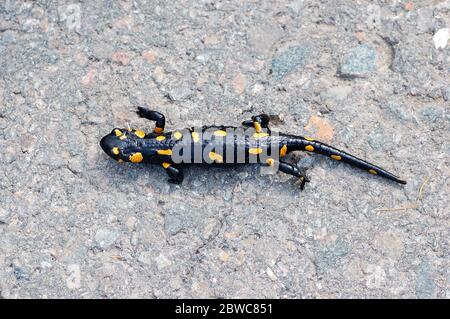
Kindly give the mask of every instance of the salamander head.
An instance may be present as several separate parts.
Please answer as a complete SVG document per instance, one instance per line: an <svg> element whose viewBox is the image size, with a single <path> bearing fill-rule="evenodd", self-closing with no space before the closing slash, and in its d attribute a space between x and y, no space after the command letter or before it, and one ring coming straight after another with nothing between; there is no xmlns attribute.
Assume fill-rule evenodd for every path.
<svg viewBox="0 0 450 319"><path fill-rule="evenodd" d="M123 129L116 128L111 131L111 133L103 137L100 142L100 146L107 155L119 162L129 162L138 163L142 161L143 159L142 153L140 151L139 142L138 142L141 137L141 131L137 130L138 131Z"/></svg>

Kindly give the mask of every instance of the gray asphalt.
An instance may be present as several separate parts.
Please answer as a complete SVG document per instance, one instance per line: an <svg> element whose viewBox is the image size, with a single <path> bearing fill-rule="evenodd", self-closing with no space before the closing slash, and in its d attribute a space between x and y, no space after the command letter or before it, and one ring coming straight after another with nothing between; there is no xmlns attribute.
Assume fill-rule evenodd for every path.
<svg viewBox="0 0 450 319"><path fill-rule="evenodd" d="M450 45L446 42L445 29L450 27L450 5L448 1L393 1L373 3L369 1L195 1L10 1L0 2L0 190L0 296L4 298L196 298L241 297L306 298L449 298L450 178ZM402 186L317 155L299 153L290 157L308 170L311 181L302 193L291 178L283 174L265 175L255 166L185 170L186 178L182 186L169 185L163 168L116 163L103 153L97 142L114 127L152 128L134 112L142 104L166 114L168 129L210 124L236 125L262 111L278 117L272 129L316 138L373 162L405 178L409 184Z"/></svg>

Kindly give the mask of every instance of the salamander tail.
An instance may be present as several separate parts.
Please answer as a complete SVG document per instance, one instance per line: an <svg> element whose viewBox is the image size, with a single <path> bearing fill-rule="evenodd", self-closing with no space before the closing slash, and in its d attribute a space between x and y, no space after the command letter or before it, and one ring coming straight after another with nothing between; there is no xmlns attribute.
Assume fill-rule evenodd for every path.
<svg viewBox="0 0 450 319"><path fill-rule="evenodd" d="M401 184L406 184L406 181L393 174L378 166L370 163L357 157L338 149L324 143L307 138L302 137L298 137L296 148L300 150L312 152L327 156L337 161L341 161L364 170L374 175L378 175Z"/></svg>

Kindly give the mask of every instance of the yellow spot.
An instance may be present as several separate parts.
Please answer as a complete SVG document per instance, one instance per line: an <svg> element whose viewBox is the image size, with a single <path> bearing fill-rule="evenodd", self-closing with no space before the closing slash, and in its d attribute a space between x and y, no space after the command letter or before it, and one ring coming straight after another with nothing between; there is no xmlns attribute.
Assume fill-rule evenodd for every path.
<svg viewBox="0 0 450 319"><path fill-rule="evenodd" d="M223 157L221 155L214 152L209 152L209 158L214 161L219 162L223 162Z"/></svg>
<svg viewBox="0 0 450 319"><path fill-rule="evenodd" d="M162 141L166 139L166 137L161 135L162 136L157 136L156 139L158 141Z"/></svg>
<svg viewBox="0 0 450 319"><path fill-rule="evenodd" d="M182 136L182 134L180 132L176 131L173 135L176 140L177 138L177 140L181 138Z"/></svg>
<svg viewBox="0 0 450 319"><path fill-rule="evenodd" d="M117 162L119 163L123 163L123 160L122 159L118 159Z"/></svg>
<svg viewBox="0 0 450 319"><path fill-rule="evenodd" d="M196 132L192 132L191 134L194 142L198 142L199 140L199 134Z"/></svg>
<svg viewBox="0 0 450 319"><path fill-rule="evenodd" d="M267 164L271 166L273 166L275 162L274 159L270 158L269 157L266 161Z"/></svg>
<svg viewBox="0 0 450 319"><path fill-rule="evenodd" d="M116 155L120 154L119 153L119 148L118 147L114 147L112 150L112 153Z"/></svg>
<svg viewBox="0 0 450 319"><path fill-rule="evenodd" d="M330 157L333 159L337 160L335 161L339 161L343 158L338 155L331 155Z"/></svg>
<svg viewBox="0 0 450 319"><path fill-rule="evenodd" d="M249 150L249 154L257 155L258 154L262 153L263 149L261 148L250 148Z"/></svg>
<svg viewBox="0 0 450 319"><path fill-rule="evenodd" d="M142 153L138 152L136 153L134 153L131 155L129 157L130 162L135 163L137 163L142 162L143 158L143 157Z"/></svg>
<svg viewBox="0 0 450 319"><path fill-rule="evenodd" d="M163 132L163 128L157 127L155 127L154 132L158 134L162 133Z"/></svg>
<svg viewBox="0 0 450 319"><path fill-rule="evenodd" d="M157 150L157 153L161 155L172 155L172 151L171 149L167 149L165 150Z"/></svg>
<svg viewBox="0 0 450 319"><path fill-rule="evenodd" d="M254 121L256 122L253 122L255 130L256 130L256 133L261 133L262 129L261 125L259 124L261 123Z"/></svg>
<svg viewBox="0 0 450 319"><path fill-rule="evenodd" d="M141 130L137 130L133 133L136 133L134 134L140 138L144 138L146 134L145 133L145 132Z"/></svg>
<svg viewBox="0 0 450 319"><path fill-rule="evenodd" d="M166 162L163 162L162 165L164 169L166 169L171 166L171 164Z"/></svg>
<svg viewBox="0 0 450 319"><path fill-rule="evenodd" d="M369 169L369 173L376 175L377 175L377 172L375 170L371 169Z"/></svg>
<svg viewBox="0 0 450 319"><path fill-rule="evenodd" d="M313 138L305 137L304 138L305 140L310 141L314 141L314 139Z"/></svg>
<svg viewBox="0 0 450 319"><path fill-rule="evenodd" d="M314 147L311 145L307 145L305 148L305 150L312 152L314 151Z"/></svg>
<svg viewBox="0 0 450 319"><path fill-rule="evenodd" d="M125 140L127 138L126 135L122 135L118 138L121 140Z"/></svg>
<svg viewBox="0 0 450 319"><path fill-rule="evenodd" d="M116 136L121 136L122 134L122 132L120 130L116 129L115 128L114 132Z"/></svg>
<svg viewBox="0 0 450 319"><path fill-rule="evenodd" d="M258 139L264 137L269 136L269 134L265 132L261 132L263 133L254 133L254 135L253 135L255 139Z"/></svg>
<svg viewBox="0 0 450 319"><path fill-rule="evenodd" d="M287 147L288 146L284 145L283 146L280 150L280 156L283 157L287 154Z"/></svg>
<svg viewBox="0 0 450 319"><path fill-rule="evenodd" d="M331 155L330 157L335 160L339 161L343 158L341 156L337 155Z"/></svg>
<svg viewBox="0 0 450 319"><path fill-rule="evenodd" d="M217 136L222 136L222 137L227 135L226 131L220 130L218 130L214 132L214 135Z"/></svg>

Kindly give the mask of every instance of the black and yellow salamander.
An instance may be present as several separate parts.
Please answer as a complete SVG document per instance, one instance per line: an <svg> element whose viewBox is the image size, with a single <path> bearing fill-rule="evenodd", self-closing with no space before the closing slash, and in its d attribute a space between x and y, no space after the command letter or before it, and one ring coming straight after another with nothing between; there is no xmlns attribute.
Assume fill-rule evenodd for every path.
<svg viewBox="0 0 450 319"><path fill-rule="evenodd" d="M244 121L240 127L224 126L212 126L194 127L165 133L165 118L163 114L139 106L137 113L140 117L156 122L154 130L150 134L138 129L124 129L114 128L112 132L101 139L100 144L105 153L119 162L144 163L158 164L164 168L168 175L170 183L180 184L183 180L182 166L188 164L243 164L256 163L267 166L271 166L287 174L293 175L299 179L301 190L309 180L304 171L294 164L288 162L283 159L290 151L305 151L324 155L336 161L341 161L364 170L374 175L378 175L405 185L406 181L375 165L314 139L271 131L268 126L269 122L269 116L262 114L253 116L251 120Z"/></svg>

